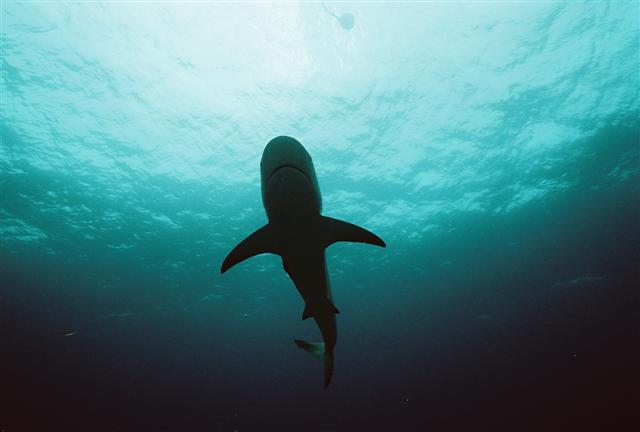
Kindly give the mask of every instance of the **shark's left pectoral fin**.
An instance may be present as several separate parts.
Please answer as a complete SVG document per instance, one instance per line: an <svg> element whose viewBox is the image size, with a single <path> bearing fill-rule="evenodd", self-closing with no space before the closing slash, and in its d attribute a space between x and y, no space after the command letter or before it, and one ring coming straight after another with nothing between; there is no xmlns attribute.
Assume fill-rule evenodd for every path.
<svg viewBox="0 0 640 432"><path fill-rule="evenodd" d="M375 234L363 228L353 224L340 220L324 216L322 216L322 233L326 247L327 247L336 242L353 242L364 243L382 247L386 247L385 242Z"/></svg>
<svg viewBox="0 0 640 432"><path fill-rule="evenodd" d="M221 273L225 272L230 268L239 263L253 256L265 253L277 253L275 242L273 238L272 231L269 225L267 224L254 232L238 244L227 256L223 262L221 268Z"/></svg>

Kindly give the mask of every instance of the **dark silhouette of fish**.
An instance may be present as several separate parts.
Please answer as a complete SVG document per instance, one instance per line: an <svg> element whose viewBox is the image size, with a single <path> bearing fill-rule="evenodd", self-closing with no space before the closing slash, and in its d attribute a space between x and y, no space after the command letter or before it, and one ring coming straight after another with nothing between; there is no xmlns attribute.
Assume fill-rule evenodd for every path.
<svg viewBox="0 0 640 432"><path fill-rule="evenodd" d="M382 247L386 246L383 240L368 230L346 222L321 215L321 195L312 159L303 146L292 137L280 136L271 140L264 150L261 162L262 198L269 222L247 237L234 248L225 259L221 267L222 274L236 264L258 254L271 253L281 256L284 269L291 278L305 302L302 320L313 317L322 334L323 342L317 344L295 339L296 345L323 361L324 367L324 389L329 385L333 371L333 353L337 338L336 315L339 311L333 303L326 266L325 249L333 243L344 241L366 243Z"/></svg>

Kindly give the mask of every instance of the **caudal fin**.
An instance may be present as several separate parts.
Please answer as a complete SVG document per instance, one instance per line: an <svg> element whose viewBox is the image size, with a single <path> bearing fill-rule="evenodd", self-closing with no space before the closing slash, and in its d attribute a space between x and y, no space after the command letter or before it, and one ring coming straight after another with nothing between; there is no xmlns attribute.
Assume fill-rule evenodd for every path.
<svg viewBox="0 0 640 432"><path fill-rule="evenodd" d="M312 343L296 339L294 341L299 348L303 349L318 359L323 361L324 369L324 389L327 388L331 380L333 372L333 350L325 350L325 344L321 342L319 343Z"/></svg>

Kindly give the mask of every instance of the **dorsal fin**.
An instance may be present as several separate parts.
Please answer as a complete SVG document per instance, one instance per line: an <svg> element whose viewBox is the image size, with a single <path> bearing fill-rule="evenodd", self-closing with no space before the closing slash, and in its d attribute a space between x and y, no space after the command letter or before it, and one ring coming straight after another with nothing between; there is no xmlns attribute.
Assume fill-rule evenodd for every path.
<svg viewBox="0 0 640 432"><path fill-rule="evenodd" d="M265 253L277 253L275 242L273 238L272 231L269 224L267 224L254 232L238 244L227 256L221 266L221 273L225 272L230 268L239 263L253 256Z"/></svg>
<svg viewBox="0 0 640 432"><path fill-rule="evenodd" d="M343 241L348 242L356 242L374 245L382 247L386 247L385 242L375 234L363 228L353 224L340 220L324 216L321 216L321 228L324 241L324 246L327 247L334 243Z"/></svg>

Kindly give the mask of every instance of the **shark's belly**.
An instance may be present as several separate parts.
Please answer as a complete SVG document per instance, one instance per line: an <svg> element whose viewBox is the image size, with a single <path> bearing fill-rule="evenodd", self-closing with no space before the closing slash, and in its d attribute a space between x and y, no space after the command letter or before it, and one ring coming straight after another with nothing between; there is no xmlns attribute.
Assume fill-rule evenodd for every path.
<svg viewBox="0 0 640 432"><path fill-rule="evenodd" d="M284 166L276 171L263 186L263 202L270 222L293 224L292 229L307 222L309 218L316 217L320 214L320 196L310 179L302 172L294 167Z"/></svg>

